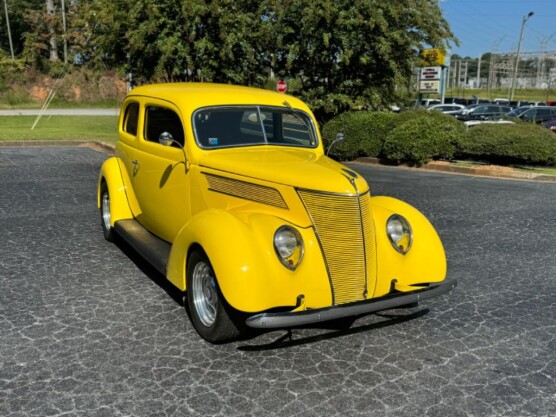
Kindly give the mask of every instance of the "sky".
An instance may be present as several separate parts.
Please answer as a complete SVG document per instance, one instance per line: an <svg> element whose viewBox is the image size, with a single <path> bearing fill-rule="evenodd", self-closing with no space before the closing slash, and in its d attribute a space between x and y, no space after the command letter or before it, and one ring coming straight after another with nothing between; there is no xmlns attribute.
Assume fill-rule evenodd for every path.
<svg viewBox="0 0 556 417"><path fill-rule="evenodd" d="M440 0L440 4L444 17L449 23L452 31L460 41L460 46L451 46L450 53L462 56L476 58L487 52L505 53L516 52L523 19L531 11L535 13L526 22L522 41L521 53L525 54L529 52L556 52L556 0Z"/></svg>

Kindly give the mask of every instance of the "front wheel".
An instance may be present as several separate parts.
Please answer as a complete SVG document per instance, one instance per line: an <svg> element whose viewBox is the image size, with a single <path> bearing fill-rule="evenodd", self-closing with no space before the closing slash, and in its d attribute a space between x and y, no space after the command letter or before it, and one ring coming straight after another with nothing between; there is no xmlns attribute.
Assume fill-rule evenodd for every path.
<svg viewBox="0 0 556 417"><path fill-rule="evenodd" d="M197 249L189 257L187 265L187 301L193 325L201 337L211 343L218 344L234 340L241 337L243 325L240 320L240 314L227 303L221 292L213 269L205 253Z"/></svg>

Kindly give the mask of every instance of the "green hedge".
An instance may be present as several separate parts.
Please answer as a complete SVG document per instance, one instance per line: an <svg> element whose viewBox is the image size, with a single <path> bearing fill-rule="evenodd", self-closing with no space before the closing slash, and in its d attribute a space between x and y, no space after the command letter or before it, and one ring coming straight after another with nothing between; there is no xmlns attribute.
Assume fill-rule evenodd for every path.
<svg viewBox="0 0 556 417"><path fill-rule="evenodd" d="M333 141L339 131L344 131L346 141L335 145L331 150L330 156L342 160L351 160L362 156L377 157L387 161L398 163L422 164L432 159L471 159L504 165L515 164L544 165L556 165L556 136L548 130L536 125L524 123L514 125L492 124L485 124L467 129L463 123L448 115L433 111L419 110L410 110L399 114L383 112L373 112L363 111L343 113L324 125L322 131L324 142L327 147Z"/></svg>
<svg viewBox="0 0 556 417"><path fill-rule="evenodd" d="M336 137L337 133L341 131L344 132L345 138L344 142L335 144L331 150L330 156L334 157L341 160L348 160L363 156L378 157L381 155L382 145L387 134L395 125L398 116L395 113L383 112L355 111L357 112L346 112L334 118L324 125L322 130L322 134L325 145L328 147Z"/></svg>
<svg viewBox="0 0 556 417"><path fill-rule="evenodd" d="M398 163L404 162L409 163L422 164L432 159L452 159L455 153L457 145L465 133L465 127L462 123L451 116L434 111L413 110L400 114L397 126L387 135L383 145L382 158Z"/></svg>
<svg viewBox="0 0 556 417"><path fill-rule="evenodd" d="M515 125L483 124L469 129L458 145L458 157L464 159L473 159L498 164L556 165L556 135L547 129L533 124L524 123Z"/></svg>

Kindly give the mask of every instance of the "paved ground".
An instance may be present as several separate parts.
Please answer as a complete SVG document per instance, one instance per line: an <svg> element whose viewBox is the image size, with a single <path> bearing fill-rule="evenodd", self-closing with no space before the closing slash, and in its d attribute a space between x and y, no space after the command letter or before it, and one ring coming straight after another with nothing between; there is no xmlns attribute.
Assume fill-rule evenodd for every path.
<svg viewBox="0 0 556 417"><path fill-rule="evenodd" d="M356 169L372 179L373 193L397 196L417 206L431 218L445 242L451 276L459 280L459 286L448 296L431 300L412 310L397 310L360 319L348 330L316 328L293 331L291 341L285 332L274 332L224 346L209 346L195 334L180 303L181 297L129 250L104 242L95 203L95 185L98 168L107 155L87 148L1 148L0 156L0 417L60 415L83 416L478 416L523 417L556 416L556 262L554 240L556 229L556 184L501 180L356 165Z"/></svg>

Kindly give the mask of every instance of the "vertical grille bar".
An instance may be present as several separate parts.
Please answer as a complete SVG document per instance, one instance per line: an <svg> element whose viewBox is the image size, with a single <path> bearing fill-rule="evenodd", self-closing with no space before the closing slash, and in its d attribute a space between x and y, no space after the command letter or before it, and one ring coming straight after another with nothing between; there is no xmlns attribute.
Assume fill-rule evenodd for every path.
<svg viewBox="0 0 556 417"><path fill-rule="evenodd" d="M374 254L374 230L370 208L370 197L368 193L359 198L355 196L319 193L303 190L297 190L312 220L323 251L331 282L334 304L341 304L365 299L366 280L370 285L368 289L371 294L374 287L374 278L376 266L376 260Z"/></svg>

